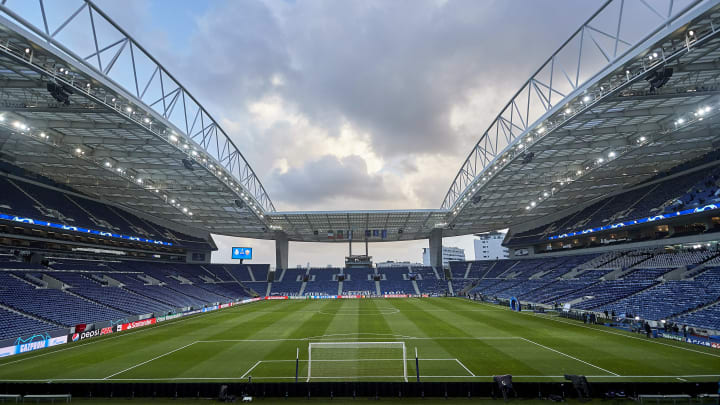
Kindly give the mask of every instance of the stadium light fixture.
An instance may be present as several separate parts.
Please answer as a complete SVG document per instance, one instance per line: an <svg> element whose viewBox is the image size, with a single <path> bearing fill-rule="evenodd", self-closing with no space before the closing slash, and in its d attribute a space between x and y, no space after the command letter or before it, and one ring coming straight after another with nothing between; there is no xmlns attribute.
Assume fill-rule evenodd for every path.
<svg viewBox="0 0 720 405"><path fill-rule="evenodd" d="M531 207L535 207L536 206L536 202L535 201L531 201L530 204Z"/></svg>
<svg viewBox="0 0 720 405"><path fill-rule="evenodd" d="M638 321L640 320L640 317L639 316L635 316L635 320Z"/></svg>
<svg viewBox="0 0 720 405"><path fill-rule="evenodd" d="M187 213L188 211L187 207L183 207L182 210L183 212Z"/></svg>
<svg viewBox="0 0 720 405"><path fill-rule="evenodd" d="M126 111L127 113L131 113L133 112L132 108L128 106L127 108L126 106Z"/></svg>
<svg viewBox="0 0 720 405"><path fill-rule="evenodd" d="M641 142L647 141L645 140L648 139L644 136L642 136L639 138Z"/></svg>
<svg viewBox="0 0 720 405"><path fill-rule="evenodd" d="M617 154L613 151L612 151L608 153L608 157L610 158L614 158L616 155Z"/></svg>
<svg viewBox="0 0 720 405"><path fill-rule="evenodd" d="M584 95L583 101L584 103L588 103L591 99L590 96L586 95L585 97Z"/></svg>
<svg viewBox="0 0 720 405"><path fill-rule="evenodd" d="M692 37L693 35L694 37L694 31L692 30L691 29L688 33L688 35Z"/></svg>
<svg viewBox="0 0 720 405"><path fill-rule="evenodd" d="M658 56L659 55L655 52L652 54L653 58L657 58Z"/></svg>
<svg viewBox="0 0 720 405"><path fill-rule="evenodd" d="M108 161L107 160L104 164L105 167L110 168L112 167L112 164Z"/></svg>
<svg viewBox="0 0 720 405"><path fill-rule="evenodd" d="M141 178L137 178L136 182L139 184L142 184L143 183L143 179Z"/></svg>
<svg viewBox="0 0 720 405"><path fill-rule="evenodd" d="M0 115L0 122L1 122L5 121L5 117L2 115Z"/></svg>
<svg viewBox="0 0 720 405"><path fill-rule="evenodd" d="M171 204L175 204L175 199L171 199L170 202Z"/></svg>
<svg viewBox="0 0 720 405"><path fill-rule="evenodd" d="M530 206L526 206L525 208L526 210L530 210Z"/></svg>
<svg viewBox="0 0 720 405"><path fill-rule="evenodd" d="M190 216L193 216L193 212L188 212L189 217Z"/></svg>
<svg viewBox="0 0 720 405"><path fill-rule="evenodd" d="M549 193L548 192L544 192L543 195L543 197L547 197L545 198L549 197Z"/></svg>
<svg viewBox="0 0 720 405"><path fill-rule="evenodd" d="M605 160L601 157L602 158L598 158L597 161L599 164L603 163L604 161Z"/></svg>
<svg viewBox="0 0 720 405"><path fill-rule="evenodd" d="M177 142L178 139L176 135L172 134L171 133L170 140L173 142Z"/></svg>
<svg viewBox="0 0 720 405"><path fill-rule="evenodd" d="M683 124L685 122L684 118L679 118L676 122L679 124Z"/></svg>
<svg viewBox="0 0 720 405"><path fill-rule="evenodd" d="M540 134L544 133L545 132L545 128L543 127L539 127L541 128L538 128L537 132Z"/></svg>
<svg viewBox="0 0 720 405"><path fill-rule="evenodd" d="M566 108L565 110L565 114L570 114L572 113L572 109L570 108Z"/></svg>
<svg viewBox="0 0 720 405"><path fill-rule="evenodd" d="M28 54L30 53L30 48L25 48L25 53Z"/></svg>
<svg viewBox="0 0 720 405"><path fill-rule="evenodd" d="M578 170L576 173L578 176L582 174L582 170Z"/></svg>
<svg viewBox="0 0 720 405"><path fill-rule="evenodd" d="M147 117L145 117L143 121L146 123L150 123L150 119Z"/></svg>

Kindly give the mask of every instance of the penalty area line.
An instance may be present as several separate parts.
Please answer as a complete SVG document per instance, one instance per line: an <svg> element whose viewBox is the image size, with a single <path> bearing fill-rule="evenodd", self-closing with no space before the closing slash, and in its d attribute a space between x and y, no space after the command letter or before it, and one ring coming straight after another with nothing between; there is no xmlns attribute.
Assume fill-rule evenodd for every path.
<svg viewBox="0 0 720 405"><path fill-rule="evenodd" d="M549 347L536 342L529 339L523 338L523 340L541 347L559 354L590 366L603 371L614 376L619 377L620 375L585 361L578 358Z"/></svg>
<svg viewBox="0 0 720 405"><path fill-rule="evenodd" d="M103 380L109 379L115 376L131 370L153 361L171 354L188 347L198 342L193 342L163 354L150 359L132 366L103 378Z"/></svg>
<svg viewBox="0 0 720 405"><path fill-rule="evenodd" d="M254 365L243 374L240 378L242 379L246 377L250 372L263 362L262 360L258 360Z"/></svg>
<svg viewBox="0 0 720 405"><path fill-rule="evenodd" d="M476 375L469 370L459 359L455 358L455 361L468 372L471 376L475 377Z"/></svg>

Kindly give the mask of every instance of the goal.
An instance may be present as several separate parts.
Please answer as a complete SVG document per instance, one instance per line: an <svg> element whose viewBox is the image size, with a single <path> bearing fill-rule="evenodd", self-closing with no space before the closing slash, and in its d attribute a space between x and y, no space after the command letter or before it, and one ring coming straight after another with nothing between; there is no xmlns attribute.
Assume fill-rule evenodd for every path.
<svg viewBox="0 0 720 405"><path fill-rule="evenodd" d="M308 358L307 379L308 383L312 378L323 379L344 379L401 378L407 382L407 370L406 347L404 342L311 342L308 348Z"/></svg>

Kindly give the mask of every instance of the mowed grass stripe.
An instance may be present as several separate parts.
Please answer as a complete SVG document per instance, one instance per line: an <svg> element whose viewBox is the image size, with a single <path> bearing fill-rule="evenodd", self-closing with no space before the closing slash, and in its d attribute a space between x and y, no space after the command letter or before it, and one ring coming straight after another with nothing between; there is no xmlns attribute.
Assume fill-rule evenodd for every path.
<svg viewBox="0 0 720 405"><path fill-rule="evenodd" d="M137 368L112 376L122 378L149 378L153 376L170 377L224 377L231 378L240 377L246 369L256 362L254 354L270 349L281 342L212 342L230 337L234 340L252 339L257 340L270 336L274 339L284 339L289 337L286 328L279 328L278 325L286 325L292 322L303 322L310 318L311 314L302 312L303 307L282 302L274 305L273 311L260 313L249 320L244 321L236 318L231 314L221 323L222 327L220 332L212 334L208 333L204 335L194 334L193 338L198 338L185 343L190 344L197 340L202 341ZM212 332L215 327L209 327L206 332ZM247 356L251 352L253 356Z"/></svg>
<svg viewBox="0 0 720 405"><path fill-rule="evenodd" d="M165 322L157 325L96 338L81 342L64 345L34 353L8 358L0 367L0 378L102 378L117 371L187 344L193 341L193 331L200 330L222 321L229 313L240 313L244 316L252 317L253 311L264 304L257 303Z"/></svg>
<svg viewBox="0 0 720 405"><path fill-rule="evenodd" d="M427 332L434 330L435 335L429 336L482 337L498 337L502 339L481 339L466 341L458 341L441 339L434 341L444 347L451 357L458 358L476 375L492 375L510 373L528 375L551 375L546 362L548 355L542 356L537 349L528 345L523 345L519 339L514 338L518 335L513 331L499 332L497 327L490 327L481 318L493 316L485 313L475 313L477 322L469 322L463 317L448 310L442 313L434 312L425 312L420 321ZM446 307L448 300L442 299L416 300L411 302L419 308L437 309ZM433 329L433 325L439 326ZM430 322L421 322L425 320Z"/></svg>
<svg viewBox="0 0 720 405"><path fill-rule="evenodd" d="M558 320L549 319L526 312L517 313L507 310L507 318L513 323L526 326L528 330L527 338L565 352L622 375L672 375L679 372L673 365L681 365L683 375L703 375L717 373L719 367L711 365L720 365L717 359L718 353L706 352L711 349L663 340L648 339L638 334L632 334L598 325L586 325L578 321L564 319ZM474 305L474 302L464 302L467 305ZM486 307L491 304L481 304ZM456 298L455 302L462 302Z"/></svg>
<svg viewBox="0 0 720 405"><path fill-rule="evenodd" d="M587 340L579 337L568 338L563 330L534 324L526 319L518 318L518 314L511 311L492 313L480 313L464 311L455 311L456 308L462 308L472 304L472 302L457 300L444 300L434 301L430 304L448 309L448 317L461 322L477 322L490 323L507 335L521 337L527 340L516 340L509 344L501 344L501 351L513 358L523 359L528 364L539 365L533 368L540 368L541 374L554 375L573 374L596 375L608 374L613 375L617 373L612 370L610 365L599 364L607 356L587 344Z"/></svg>
<svg viewBox="0 0 720 405"><path fill-rule="evenodd" d="M90 340L86 343L63 345L67 350L45 350L0 361L0 380L84 378L103 378L196 341L202 341L116 376L109 381L147 380L178 378L187 381L197 378L239 379L259 360L273 361L259 366L250 373L254 378L281 381L278 377L293 378L295 350L299 347L301 360L306 360L308 341L405 341L408 352L408 375L414 379L414 347L418 347L421 358L457 358L479 377L472 378L459 364L440 361L420 362L424 380L489 380L491 375L509 373L520 379L538 381L561 380L563 371L588 375L594 381L676 381L675 375L694 381L713 381L720 372L717 352L704 353L704 348L685 344L679 347L664 340L649 340L612 329L590 326L564 319L550 319L527 312L515 313L500 307L453 298L424 299L316 300L262 302L177 320L150 327ZM620 374L634 376L619 378L552 351L548 347ZM301 376L305 375L306 362L301 362ZM539 344L522 341L519 336ZM596 356L608 357L596 361Z"/></svg>
<svg viewBox="0 0 720 405"><path fill-rule="evenodd" d="M295 366L294 362L284 360L293 360L298 352L301 359L307 360L307 341L298 340L296 341L278 343L274 345L269 345L266 351L252 353L257 357L257 361L266 361L283 360L279 362L268 362L259 364L252 372L256 379L261 379L265 377L293 377L295 373ZM330 300L319 300L317 301L306 301L304 310L310 315L309 319L288 326L289 332L288 337L300 339L327 334L330 327L336 316L327 314L337 314L338 306L332 304ZM303 377L307 375L307 362L301 362L298 374Z"/></svg>

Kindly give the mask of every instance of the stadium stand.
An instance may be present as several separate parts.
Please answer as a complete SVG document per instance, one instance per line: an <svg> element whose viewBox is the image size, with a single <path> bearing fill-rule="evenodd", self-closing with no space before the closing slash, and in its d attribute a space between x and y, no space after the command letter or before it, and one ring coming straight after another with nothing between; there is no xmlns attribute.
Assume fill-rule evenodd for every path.
<svg viewBox="0 0 720 405"><path fill-rule="evenodd" d="M694 208L704 204L720 202L720 190L719 186L720 168L716 167L707 168L702 166L718 158L716 151L672 170L666 174L653 179L657 183L639 186L626 192L602 199L577 212L545 225L510 236L508 246L520 246L545 241L548 236L572 232L650 216L680 209ZM665 177L676 175L683 172L683 174L663 181Z"/></svg>

